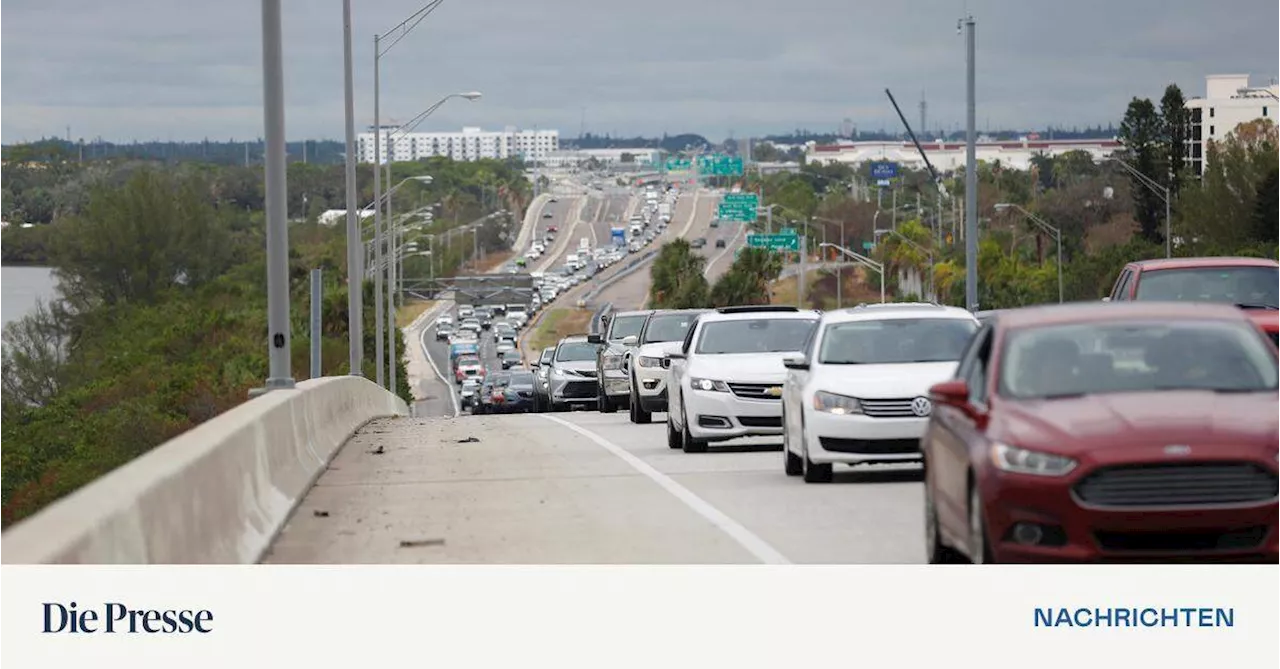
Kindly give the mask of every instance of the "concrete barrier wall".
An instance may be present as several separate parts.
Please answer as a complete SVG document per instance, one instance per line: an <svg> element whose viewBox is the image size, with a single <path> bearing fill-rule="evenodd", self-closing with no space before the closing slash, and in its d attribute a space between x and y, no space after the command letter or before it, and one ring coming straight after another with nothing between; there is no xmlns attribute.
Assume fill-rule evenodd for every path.
<svg viewBox="0 0 1280 669"><path fill-rule="evenodd" d="M249 401L177 437L54 504L4 533L0 545L5 564L74 563L105 564L230 564L258 562L294 508L337 451L356 430L374 418L408 414L406 403L365 378L346 376L301 381L295 390L276 390Z"/></svg>

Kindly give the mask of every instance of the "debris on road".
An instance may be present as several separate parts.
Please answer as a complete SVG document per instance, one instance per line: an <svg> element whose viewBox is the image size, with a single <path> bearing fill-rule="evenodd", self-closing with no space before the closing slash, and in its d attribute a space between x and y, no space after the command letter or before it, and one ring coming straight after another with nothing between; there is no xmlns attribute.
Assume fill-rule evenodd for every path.
<svg viewBox="0 0 1280 669"><path fill-rule="evenodd" d="M329 517L329 512L322 510L313 510L313 517Z"/></svg>
<svg viewBox="0 0 1280 669"><path fill-rule="evenodd" d="M446 541L442 538L436 538L434 539L406 540L401 540L399 543L399 547L404 548L425 547L432 546L443 546Z"/></svg>
<svg viewBox="0 0 1280 669"><path fill-rule="evenodd" d="M466 437L468 438L457 440L456 444L457 443L478 443L481 441L473 436Z"/></svg>

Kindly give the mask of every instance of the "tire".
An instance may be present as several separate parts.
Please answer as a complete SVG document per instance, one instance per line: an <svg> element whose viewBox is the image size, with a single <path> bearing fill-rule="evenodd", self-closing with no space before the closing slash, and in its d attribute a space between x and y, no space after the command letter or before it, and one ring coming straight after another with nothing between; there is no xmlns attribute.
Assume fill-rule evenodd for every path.
<svg viewBox="0 0 1280 669"><path fill-rule="evenodd" d="M692 435L689 429L689 416L682 408L682 413L685 422L682 431L682 448L685 453L706 453L708 449L708 442L695 439Z"/></svg>
<svg viewBox="0 0 1280 669"><path fill-rule="evenodd" d="M652 414L644 409L641 403L636 386L636 379L632 375L630 387L630 406L631 422L638 424L650 424L652 421Z"/></svg>
<svg viewBox="0 0 1280 669"><path fill-rule="evenodd" d="M802 458L802 470L803 480L807 483L830 483L833 478L833 465L830 463L819 464L811 461L808 455L805 439L803 417L801 418L801 434L800 434Z"/></svg>
<svg viewBox="0 0 1280 669"><path fill-rule="evenodd" d="M970 554L969 561L973 564L994 564L995 561L990 551L990 544L986 529L984 516L980 494L976 485L971 485L969 497L969 519L970 531L969 550Z"/></svg>
<svg viewBox="0 0 1280 669"><path fill-rule="evenodd" d="M943 542L938 526L937 513L931 484L926 473L925 482L925 543L927 560L929 564L958 564L966 561L963 556Z"/></svg>
<svg viewBox="0 0 1280 669"><path fill-rule="evenodd" d="M609 399L602 386L598 394L597 404L600 413L613 413L617 411L617 407Z"/></svg>
<svg viewBox="0 0 1280 669"><path fill-rule="evenodd" d="M677 450L682 448L682 433L676 430L675 429L669 413L666 423L667 443L669 448L673 450Z"/></svg>
<svg viewBox="0 0 1280 669"><path fill-rule="evenodd" d="M783 416L783 424L784 428L783 439L783 449L784 471L787 476L800 476L803 472L803 460L790 450L790 440L786 428L786 415L784 409Z"/></svg>
<svg viewBox="0 0 1280 669"><path fill-rule="evenodd" d="M552 401L550 405L550 412L563 412L567 410L567 404L559 403Z"/></svg>

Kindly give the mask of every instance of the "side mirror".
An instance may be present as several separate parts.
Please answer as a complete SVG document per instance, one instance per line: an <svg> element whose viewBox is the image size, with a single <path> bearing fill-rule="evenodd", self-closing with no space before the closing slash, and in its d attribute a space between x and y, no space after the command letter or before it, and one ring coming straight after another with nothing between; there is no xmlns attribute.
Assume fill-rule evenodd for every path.
<svg viewBox="0 0 1280 669"><path fill-rule="evenodd" d="M806 371L810 369L810 364L806 357L802 355L784 357L783 364L785 368L796 370Z"/></svg>
<svg viewBox="0 0 1280 669"><path fill-rule="evenodd" d="M931 401L935 404L955 407L972 416L974 411L969 403L969 388L965 380L949 380L930 387L929 393Z"/></svg>
<svg viewBox="0 0 1280 669"><path fill-rule="evenodd" d="M686 354L682 352L674 352L667 355L666 357L671 360L682 360L687 358Z"/></svg>
<svg viewBox="0 0 1280 669"><path fill-rule="evenodd" d="M626 347L635 347L638 343L638 337L634 335L623 337L622 345Z"/></svg>
<svg viewBox="0 0 1280 669"><path fill-rule="evenodd" d="M599 334L593 333L588 335L587 339L588 343L595 344L603 344L603 337Z"/></svg>

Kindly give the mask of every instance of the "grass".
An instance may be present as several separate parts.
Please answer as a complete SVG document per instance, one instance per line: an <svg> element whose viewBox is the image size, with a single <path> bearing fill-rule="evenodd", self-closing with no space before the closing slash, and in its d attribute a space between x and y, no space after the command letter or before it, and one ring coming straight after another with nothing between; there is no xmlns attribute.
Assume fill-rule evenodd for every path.
<svg viewBox="0 0 1280 669"><path fill-rule="evenodd" d="M413 301L405 304L398 309L396 317L397 327L404 328L411 324L414 320L427 310L434 306L435 301Z"/></svg>
<svg viewBox="0 0 1280 669"><path fill-rule="evenodd" d="M584 334L588 332L592 313L591 309L565 308L553 308L546 313L529 339L529 347L534 350L539 350L555 344L563 337L576 334Z"/></svg>
<svg viewBox="0 0 1280 669"><path fill-rule="evenodd" d="M819 270L812 270L807 273L805 308L828 310L837 308L836 289L836 275L835 271ZM878 278L874 286L868 283L867 270L860 268L844 268L841 301L844 307L848 307L864 302L880 302ZM793 276L778 280L773 285L771 303L781 305L797 305L797 278Z"/></svg>

